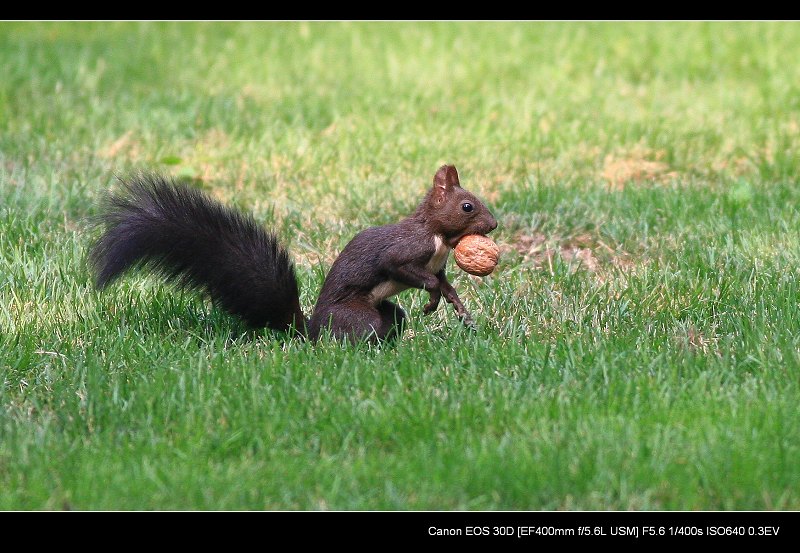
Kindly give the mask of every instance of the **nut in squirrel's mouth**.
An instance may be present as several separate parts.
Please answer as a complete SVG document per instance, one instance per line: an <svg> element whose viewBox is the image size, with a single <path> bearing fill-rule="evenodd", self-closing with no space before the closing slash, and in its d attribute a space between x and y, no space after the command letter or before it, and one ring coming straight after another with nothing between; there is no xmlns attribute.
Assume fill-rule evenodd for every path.
<svg viewBox="0 0 800 553"><path fill-rule="evenodd" d="M455 248L462 239L467 236L473 235L486 236L484 233L465 232L449 240L448 244L451 248Z"/></svg>
<svg viewBox="0 0 800 553"><path fill-rule="evenodd" d="M448 240L448 246L451 248L455 248L462 238L468 234L464 233Z"/></svg>

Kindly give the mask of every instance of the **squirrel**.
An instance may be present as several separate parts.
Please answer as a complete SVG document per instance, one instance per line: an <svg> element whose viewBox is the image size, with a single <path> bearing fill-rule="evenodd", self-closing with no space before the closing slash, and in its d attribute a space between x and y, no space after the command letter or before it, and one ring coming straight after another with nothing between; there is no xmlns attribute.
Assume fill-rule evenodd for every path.
<svg viewBox="0 0 800 553"><path fill-rule="evenodd" d="M89 252L97 287L102 289L131 268L142 266L186 288L205 291L213 302L253 327L267 327L280 331L292 330L314 341L327 331L336 338L355 341L389 341L401 336L407 312L387 298L411 287L425 290L431 296L422 313L429 314L436 310L442 297L452 305L463 324L474 326L473 319L445 275L445 267L450 251L465 235L489 233L497 227L496 219L478 198L461 187L456 167L445 164L434 174L433 185L413 214L397 223L369 228L358 233L339 254L327 275L310 319L302 313L294 268L288 252L275 235L257 223L253 217L223 205L197 189L160 175L143 173L121 180L123 192L108 196L98 224L104 228Z"/></svg>

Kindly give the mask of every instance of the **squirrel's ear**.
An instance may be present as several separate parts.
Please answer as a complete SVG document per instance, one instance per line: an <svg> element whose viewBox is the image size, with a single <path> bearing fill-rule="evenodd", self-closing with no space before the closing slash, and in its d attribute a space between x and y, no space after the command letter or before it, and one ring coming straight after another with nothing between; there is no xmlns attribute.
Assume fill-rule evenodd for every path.
<svg viewBox="0 0 800 553"><path fill-rule="evenodd" d="M443 165L436 173L433 180L434 189L434 193L437 203L443 201L447 194L455 187L460 187L458 174L454 165Z"/></svg>

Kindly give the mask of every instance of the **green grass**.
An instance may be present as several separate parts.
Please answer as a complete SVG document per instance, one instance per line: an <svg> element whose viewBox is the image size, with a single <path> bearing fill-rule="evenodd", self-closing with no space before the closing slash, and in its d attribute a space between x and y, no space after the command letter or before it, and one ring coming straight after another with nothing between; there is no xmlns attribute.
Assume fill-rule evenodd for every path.
<svg viewBox="0 0 800 553"><path fill-rule="evenodd" d="M0 25L0 479L1 509L800 509L800 416L800 188L800 26L794 23L138 24L4 23ZM450 264L450 276L479 323L475 333L462 329L448 306L423 319L424 293L410 290L398 298L412 316L411 329L394 346L376 347L292 341L265 331L252 333L204 300L137 273L101 294L93 289L85 255L93 237L87 222L119 174L150 168L187 179L278 230L298 262L304 306L309 312L331 260L364 227L396 221L413 209L441 163L455 163L465 186L485 198L501 224L494 236L505 251L500 268L490 278L472 280Z"/></svg>

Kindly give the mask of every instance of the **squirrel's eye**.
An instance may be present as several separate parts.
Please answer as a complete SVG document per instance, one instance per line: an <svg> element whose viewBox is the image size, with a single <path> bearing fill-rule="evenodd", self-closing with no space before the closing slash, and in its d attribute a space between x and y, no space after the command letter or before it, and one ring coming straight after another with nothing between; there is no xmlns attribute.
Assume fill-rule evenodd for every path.
<svg viewBox="0 0 800 553"><path fill-rule="evenodd" d="M472 204L470 203L463 203L462 206L463 211L468 212L466 213L472 212L474 208Z"/></svg>

